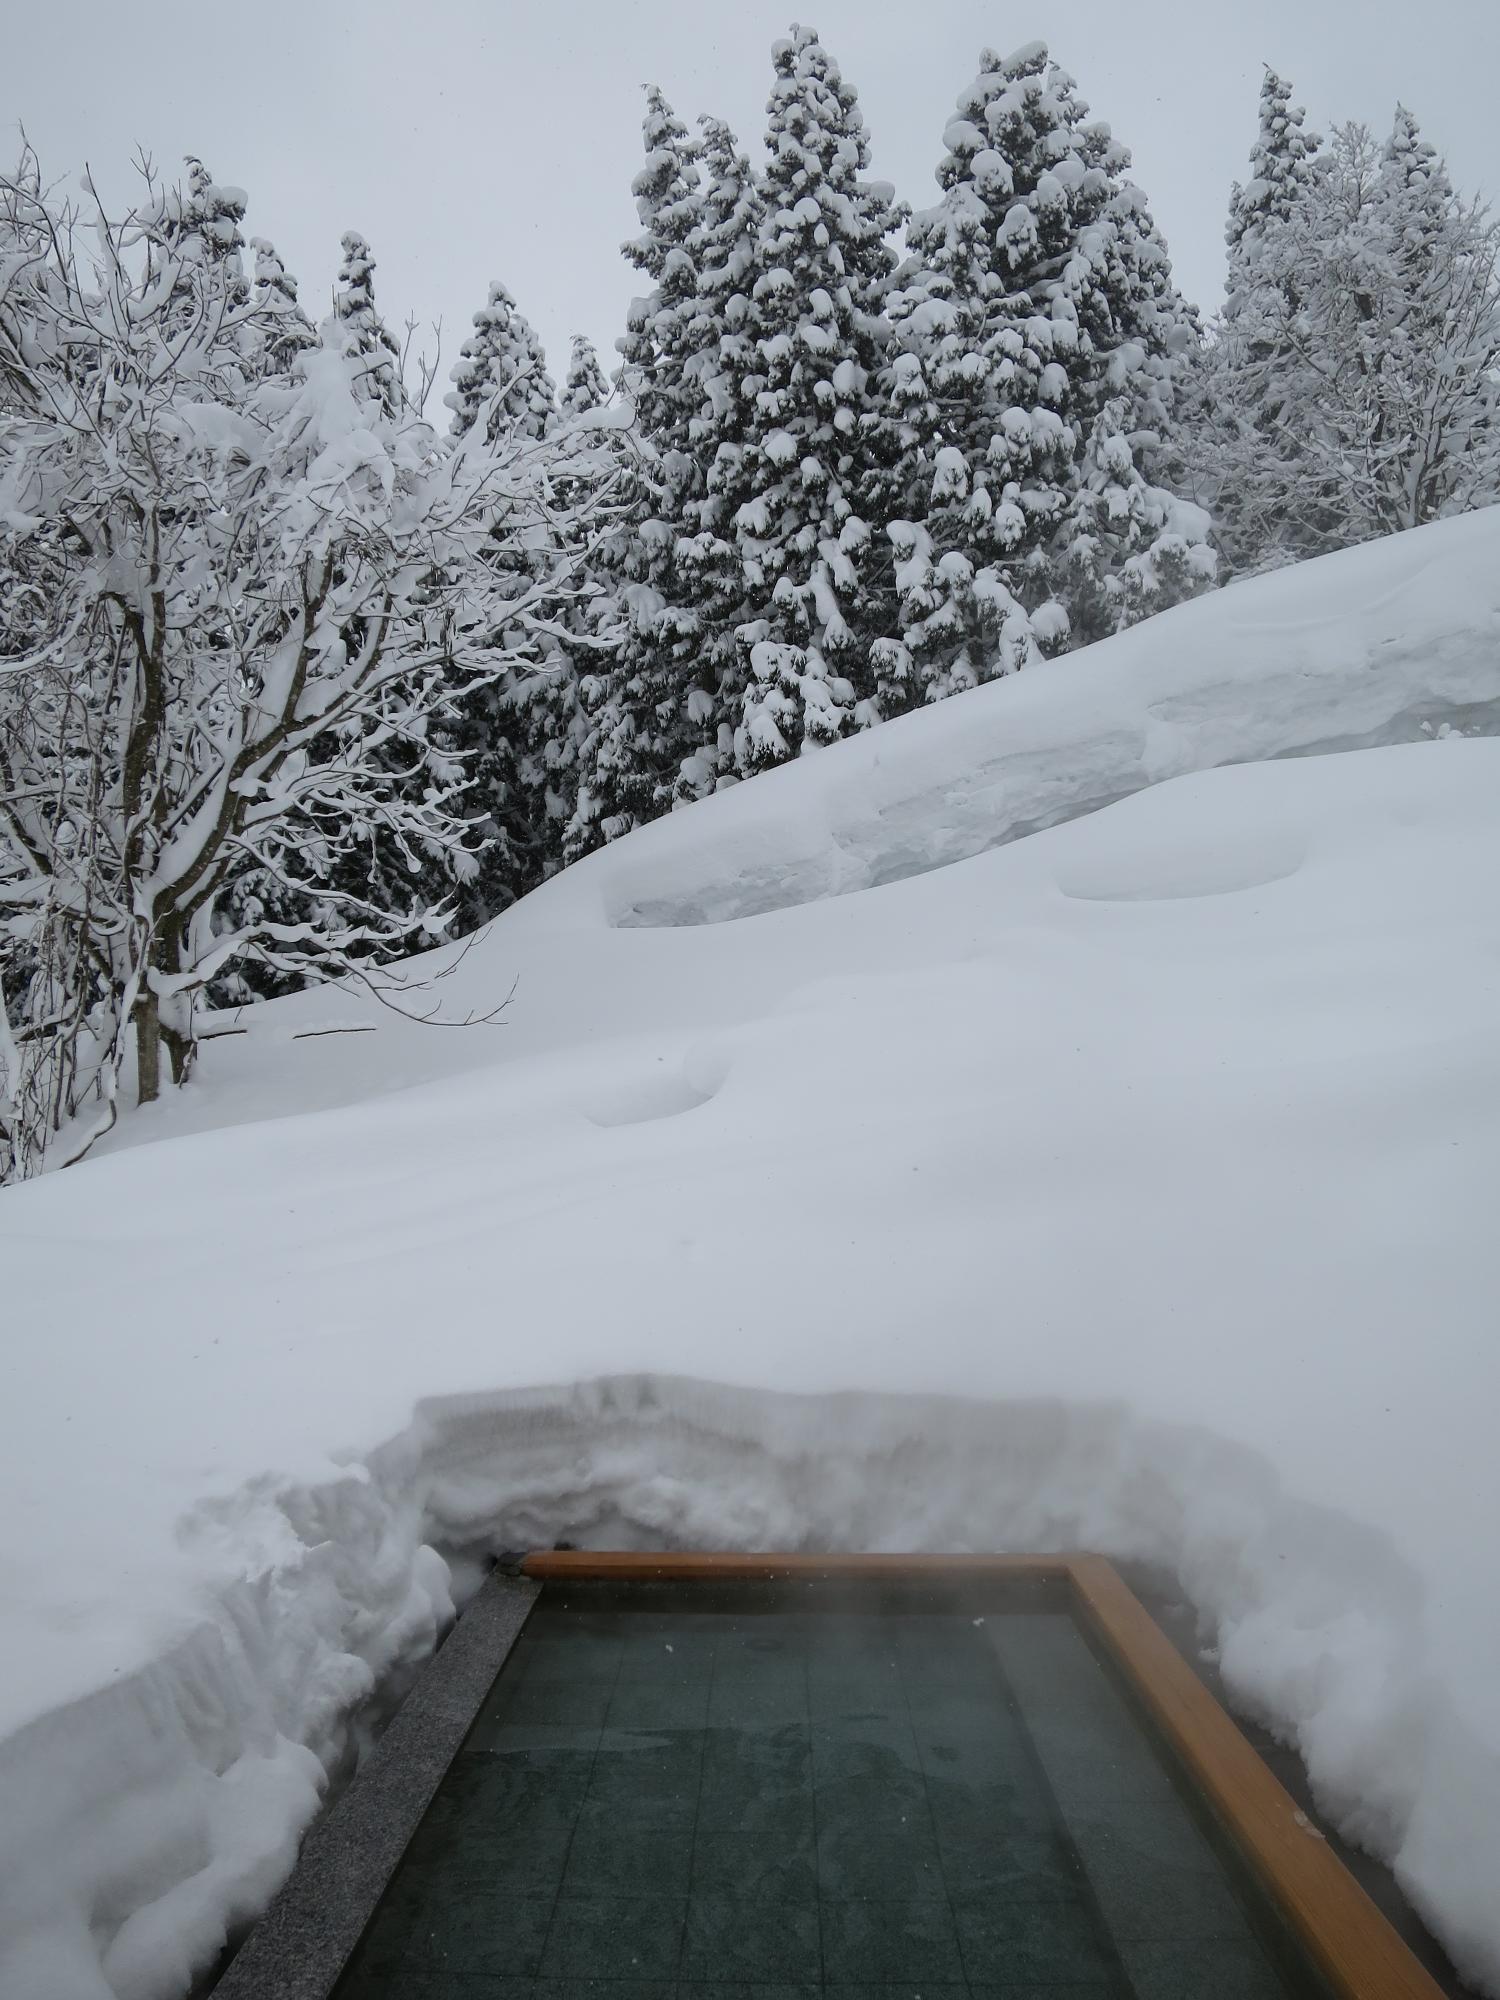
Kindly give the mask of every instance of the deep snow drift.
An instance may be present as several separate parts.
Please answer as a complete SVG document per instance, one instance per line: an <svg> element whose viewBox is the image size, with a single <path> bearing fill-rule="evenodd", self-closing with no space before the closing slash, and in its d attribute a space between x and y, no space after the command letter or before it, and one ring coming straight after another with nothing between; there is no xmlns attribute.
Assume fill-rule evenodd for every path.
<svg viewBox="0 0 1500 2000"><path fill-rule="evenodd" d="M502 919L430 995L454 1015L516 993L500 1025L449 1034L410 1026L358 994L314 994L243 1015L182 1098L134 1119L84 1167L0 1196L7 1343L0 1455L0 1992L25 2000L175 1995L283 1873L355 1708L430 1647L470 1553L546 1540L909 1548L1092 1547L1172 1564L1216 1635L1230 1687L1300 1743L1325 1810L1388 1856L1458 1958L1500 1992L1500 1684L1492 1217L1500 1170L1500 741L1424 740L1448 727L1500 727L1500 512L1236 587L1073 659L958 700L673 817L568 873Z"/></svg>

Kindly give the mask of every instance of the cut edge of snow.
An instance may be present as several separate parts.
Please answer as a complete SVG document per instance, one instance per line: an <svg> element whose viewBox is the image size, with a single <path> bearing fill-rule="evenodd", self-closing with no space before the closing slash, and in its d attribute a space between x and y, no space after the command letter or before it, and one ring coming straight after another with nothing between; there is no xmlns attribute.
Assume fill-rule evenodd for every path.
<svg viewBox="0 0 1500 2000"><path fill-rule="evenodd" d="M938 1397L780 1394L654 1374L425 1402L407 1429L331 1482L310 1486L265 1481L198 1510L183 1530L206 1564L201 1621L148 1668L42 1719L0 1746L0 1787L29 1806L8 1821L26 1837L0 1859L0 1990L64 2000L150 2000L184 1990L264 1906L287 1873L326 1783L428 1655L488 1553L567 1541L593 1547L1040 1552L1084 1547L1172 1572L1214 1642L1230 1695L1300 1752L1320 1809L1343 1833L1383 1859L1467 1976L1500 1993L1489 1913L1466 1902L1477 1871L1447 1865L1456 1848L1491 1833L1498 1761L1433 1692L1425 1667L1422 1585L1385 1538L1330 1510L1301 1503L1254 1452L1206 1431L1144 1420L1120 1403L968 1402ZM254 1576L232 1574L233 1553L250 1544L276 1552Z"/></svg>
<svg viewBox="0 0 1500 2000"><path fill-rule="evenodd" d="M601 893L606 920L619 928L687 927L733 920L844 895L940 868L1104 807L1162 780L1224 765L1385 747L1445 734L1500 733L1500 507L1496 507L1229 586L1080 651L903 717L693 804L693 843L674 838L672 814L578 864L525 900L541 912L572 890Z"/></svg>

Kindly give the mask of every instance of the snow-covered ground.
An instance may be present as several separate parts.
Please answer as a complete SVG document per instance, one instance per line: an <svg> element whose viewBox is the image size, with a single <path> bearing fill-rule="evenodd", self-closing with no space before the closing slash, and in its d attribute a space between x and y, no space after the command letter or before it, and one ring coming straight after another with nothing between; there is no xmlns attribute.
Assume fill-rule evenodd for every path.
<svg viewBox="0 0 1500 2000"><path fill-rule="evenodd" d="M1467 1970L1500 1993L1500 1604L1494 1212L1500 1156L1500 742L1461 735L1500 729L1500 512L1492 511L1221 593L1053 667L969 695L658 823L558 879L498 922L431 994L451 1016L513 996L500 1023L459 1032L415 1027L357 994L312 994L245 1014L182 1097L131 1120L83 1167L0 1196L5 1345L0 1420L0 1991L13 2000L175 1996L282 1875L357 1705L424 1653L479 1550L547 1541L943 1549L1087 1546L1173 1565L1216 1639L1230 1687L1300 1744L1325 1811L1385 1856Z"/></svg>

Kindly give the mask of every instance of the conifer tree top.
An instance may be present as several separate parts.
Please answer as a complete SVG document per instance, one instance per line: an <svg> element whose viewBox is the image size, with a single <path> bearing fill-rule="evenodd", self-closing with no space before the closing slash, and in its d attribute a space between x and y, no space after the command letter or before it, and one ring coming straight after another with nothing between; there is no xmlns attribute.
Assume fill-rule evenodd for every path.
<svg viewBox="0 0 1500 2000"><path fill-rule="evenodd" d="M157 209L157 222L169 243L179 250L194 238L202 244L207 255L218 258L235 255L245 247L240 228L249 200L243 188L217 184L199 157L188 155L183 162L187 170L187 189L175 189L164 195Z"/></svg>
<svg viewBox="0 0 1500 2000"><path fill-rule="evenodd" d="M646 88L647 107L642 129L647 159L631 184L644 234L622 246L628 260L660 282L674 245L682 243L693 227L699 181L694 142L657 85Z"/></svg>
<svg viewBox="0 0 1500 2000"><path fill-rule="evenodd" d="M273 244L262 236L250 239L250 247L254 252L254 296L256 304L276 316L274 330L264 338L263 364L275 368L287 368L298 353L316 345L318 335L300 305L296 277L287 271Z"/></svg>
<svg viewBox="0 0 1500 2000"><path fill-rule="evenodd" d="M623 360L622 378L639 412L643 430L663 452L673 450L685 441L690 399L685 399L682 385L699 287L692 247L701 207L697 146L657 86L648 86L643 132L646 160L632 185L644 233L621 246L625 257L651 280L652 291L631 301L625 332L616 343Z"/></svg>
<svg viewBox="0 0 1500 2000"><path fill-rule="evenodd" d="M868 143L855 91L844 82L838 67L812 28L795 25L790 36L773 43L772 55L777 77L768 104L769 179L795 197L825 180L845 186L868 166Z"/></svg>
<svg viewBox="0 0 1500 2000"><path fill-rule="evenodd" d="M453 414L450 430L455 437L465 435L488 406L487 434L491 442L504 431L540 440L556 416L556 395L539 338L502 282L492 281L486 305L473 315L474 332L465 342L450 377L455 387L443 399Z"/></svg>
<svg viewBox="0 0 1500 2000"><path fill-rule="evenodd" d="M1413 296L1432 309L1439 306L1445 274L1477 247L1484 235L1481 218L1460 202L1437 149L1423 138L1414 115L1398 104L1391 133L1381 151L1376 200L1381 224L1393 255L1399 262ZM1402 338L1415 337L1416 325L1406 322L1399 331Z"/></svg>
<svg viewBox="0 0 1500 2000"><path fill-rule="evenodd" d="M786 257L799 255L826 262L831 274L848 278L862 308L876 305L895 265L888 234L900 215L889 184L861 179L869 161L868 143L857 97L813 29L801 26L772 46L776 78L768 101L767 162L764 184L767 212L762 234L760 296Z"/></svg>
<svg viewBox="0 0 1500 2000"><path fill-rule="evenodd" d="M935 253L944 237L956 277L983 286L983 269L997 261L1016 270L1033 260L1054 219L1100 209L1131 160L1103 122L1091 121L1070 75L1053 62L1045 42L1031 42L1004 59L988 48L981 53L979 73L960 97L944 135L945 152L935 175L948 200L916 219L915 233ZM1144 208L1143 199L1132 189L1132 204Z"/></svg>
<svg viewBox="0 0 1500 2000"><path fill-rule="evenodd" d="M1226 236L1232 253L1249 233L1262 231L1267 224L1284 223L1291 219L1299 193L1311 176L1321 139L1315 132L1304 130L1305 109L1291 104L1291 85L1268 67L1261 86L1258 136L1250 157L1251 179L1234 187Z"/></svg>
<svg viewBox="0 0 1500 2000"><path fill-rule="evenodd" d="M267 238L255 237L250 240L250 246L255 253L255 280L257 287L293 306L297 301L297 280L286 269L274 246Z"/></svg>
<svg viewBox="0 0 1500 2000"><path fill-rule="evenodd" d="M1398 184L1423 205L1440 211L1453 201L1454 193L1444 162L1433 145L1422 136L1417 120L1405 106L1397 104L1392 131L1382 151L1382 173L1388 184Z"/></svg>
<svg viewBox="0 0 1500 2000"><path fill-rule="evenodd" d="M173 298L187 306L195 287L190 271L212 272L229 281L230 297L242 304L250 289L244 282L241 255L245 245L241 230L248 199L244 189L216 183L201 160L191 154L185 157L186 185L163 192L147 221L153 238L180 267L173 285Z"/></svg>
<svg viewBox="0 0 1500 2000"><path fill-rule="evenodd" d="M1004 321L1060 348L1074 324L1104 352L1129 339L1153 353L1175 352L1196 340L1194 316L1173 285L1167 251L1141 191L1127 177L1131 157L1103 121L1092 120L1071 76L1053 61L1046 44L1037 40L1004 57L986 48L974 81L961 93L944 135L945 153L935 173L945 199L913 219L908 234L916 257L903 279L902 316L928 326L962 327L970 339L984 340Z"/></svg>
<svg viewBox="0 0 1500 2000"><path fill-rule="evenodd" d="M341 240L343 259L339 272L336 311L341 320L356 322L374 316L373 273L376 267L368 242L357 232L346 232Z"/></svg>
<svg viewBox="0 0 1500 2000"><path fill-rule="evenodd" d="M702 293L721 304L725 295L747 289L754 261L754 245L763 206L761 193L749 159L725 120L705 115L699 119L704 189L694 249Z"/></svg>
<svg viewBox="0 0 1500 2000"><path fill-rule="evenodd" d="M593 344L586 336L575 334L572 338L569 366L561 399L561 408L570 415L582 415L606 402L609 395L609 386Z"/></svg>
<svg viewBox="0 0 1500 2000"><path fill-rule="evenodd" d="M741 200L753 188L754 174L749 158L725 120L705 113L698 119L701 133L700 152L704 178L704 212L710 219L709 226L724 217L731 203Z"/></svg>
<svg viewBox="0 0 1500 2000"><path fill-rule="evenodd" d="M367 393L372 400L378 400L388 413L394 413L403 399L399 373L400 349L374 305L373 274L376 267L368 242L357 232L347 232L342 239L343 258L335 294L334 317L341 329L344 355L363 361Z"/></svg>

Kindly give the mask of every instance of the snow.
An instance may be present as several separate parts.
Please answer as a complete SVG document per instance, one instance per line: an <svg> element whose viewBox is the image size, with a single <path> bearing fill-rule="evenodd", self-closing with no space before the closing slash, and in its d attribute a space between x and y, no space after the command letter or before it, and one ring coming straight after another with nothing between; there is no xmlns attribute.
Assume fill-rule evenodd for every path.
<svg viewBox="0 0 1500 2000"><path fill-rule="evenodd" d="M896 1548L1094 1548L1171 1565L1201 1612L1235 1696L1298 1744L1323 1811L1383 1855L1469 1973L1499 1993L1500 1585L1488 1548L1500 1507L1491 1237L1500 1162L1499 744L1465 732L1500 729L1500 510L1221 591L1086 652L1018 674L739 786L614 844L524 900L406 1005L482 1011L516 990L494 1027L422 1030L355 992L310 994L227 1019L188 1092L123 1122L104 1153L0 1199L9 1364L1 1408L0 1991L19 2000L165 2000L270 1893L357 1718L425 1654L483 1550L549 1542Z"/></svg>

